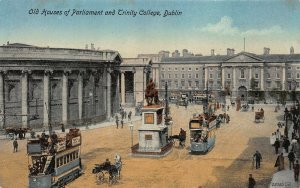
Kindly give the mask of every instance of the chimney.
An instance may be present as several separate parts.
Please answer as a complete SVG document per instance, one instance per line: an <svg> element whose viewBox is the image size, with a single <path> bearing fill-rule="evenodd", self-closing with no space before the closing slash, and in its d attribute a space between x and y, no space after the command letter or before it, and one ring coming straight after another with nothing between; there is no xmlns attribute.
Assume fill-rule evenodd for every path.
<svg viewBox="0 0 300 188"><path fill-rule="evenodd" d="M236 50L228 48L227 49L227 56L233 56L234 55L234 51Z"/></svg>
<svg viewBox="0 0 300 188"><path fill-rule="evenodd" d="M291 55L294 54L294 50L293 45L290 49L290 53Z"/></svg>
<svg viewBox="0 0 300 188"><path fill-rule="evenodd" d="M214 49L211 49L211 56L215 56Z"/></svg>
<svg viewBox="0 0 300 188"><path fill-rule="evenodd" d="M270 48L268 48L264 47L264 54L262 55L269 55L270 53Z"/></svg>

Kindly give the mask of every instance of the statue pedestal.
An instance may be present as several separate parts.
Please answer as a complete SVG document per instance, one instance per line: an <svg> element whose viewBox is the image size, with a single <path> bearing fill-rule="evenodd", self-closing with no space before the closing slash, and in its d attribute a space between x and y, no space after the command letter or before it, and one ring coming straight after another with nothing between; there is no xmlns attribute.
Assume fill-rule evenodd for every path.
<svg viewBox="0 0 300 188"><path fill-rule="evenodd" d="M149 106L146 106L141 109L142 113L142 126L138 129L139 143L132 148L132 152L133 156L152 157L161 157L166 155L172 151L172 143L167 142L168 128L164 123L163 112L164 108L158 105L153 105Z"/></svg>

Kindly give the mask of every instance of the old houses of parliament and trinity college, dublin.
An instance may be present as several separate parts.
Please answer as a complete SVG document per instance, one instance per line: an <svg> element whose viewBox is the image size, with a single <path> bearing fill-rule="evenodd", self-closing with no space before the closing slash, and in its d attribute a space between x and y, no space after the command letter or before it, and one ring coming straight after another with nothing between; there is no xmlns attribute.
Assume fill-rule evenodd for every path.
<svg viewBox="0 0 300 188"><path fill-rule="evenodd" d="M263 48L261 54L255 54L244 51L237 53L232 49L228 48L223 55L216 55L212 49L210 55L195 55L185 49L181 53L177 50L171 54L167 51L161 51L157 54L140 54L135 58L123 58L119 52L111 50L96 50L92 44L90 48L80 49L41 47L25 44L9 43L0 46L0 128L11 126L24 128L28 127L41 128L50 125L58 127L61 123L75 125L83 122L94 123L108 120L119 112L120 106L136 106L144 102L144 90L151 77L160 91L160 97L164 98L165 83L168 83L169 95L178 95L183 92L191 96L208 90L217 93L226 90L231 97L240 97L243 101L250 97L249 92L254 93L253 97L270 98L269 91L298 91L300 79L300 54L295 53L293 47L287 50L287 54L272 54L270 48Z"/></svg>

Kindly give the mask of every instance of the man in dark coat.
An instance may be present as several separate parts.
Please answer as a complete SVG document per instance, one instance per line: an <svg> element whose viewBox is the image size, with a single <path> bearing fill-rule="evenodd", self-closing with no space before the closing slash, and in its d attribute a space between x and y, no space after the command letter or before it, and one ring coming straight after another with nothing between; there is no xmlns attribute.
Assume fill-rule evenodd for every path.
<svg viewBox="0 0 300 188"><path fill-rule="evenodd" d="M262 159L262 158L261 154L257 151L256 152L253 156L254 159L256 163L256 169L260 168L260 163Z"/></svg>
<svg viewBox="0 0 300 188"><path fill-rule="evenodd" d="M290 171L294 165L295 157L295 155L293 151L290 151L288 155L289 163L289 165Z"/></svg>
<svg viewBox="0 0 300 188"><path fill-rule="evenodd" d="M115 116L117 129L118 129L119 123L118 115Z"/></svg>
<svg viewBox="0 0 300 188"><path fill-rule="evenodd" d="M286 152L287 154L288 152L288 150L290 145L290 141L286 138L285 137L283 142L282 145L284 148Z"/></svg>
<svg viewBox="0 0 300 188"><path fill-rule="evenodd" d="M274 141L275 153L278 154L278 150L280 147L280 143L278 139L277 137L275 143Z"/></svg>
<svg viewBox="0 0 300 188"><path fill-rule="evenodd" d="M255 179L252 177L252 174L249 174L249 178L248 181L249 179L248 184L248 188L254 188L254 187L256 183Z"/></svg>
<svg viewBox="0 0 300 188"><path fill-rule="evenodd" d="M297 159L296 162L296 163L293 168L294 168L294 179L297 183L298 182L299 174L299 164Z"/></svg>

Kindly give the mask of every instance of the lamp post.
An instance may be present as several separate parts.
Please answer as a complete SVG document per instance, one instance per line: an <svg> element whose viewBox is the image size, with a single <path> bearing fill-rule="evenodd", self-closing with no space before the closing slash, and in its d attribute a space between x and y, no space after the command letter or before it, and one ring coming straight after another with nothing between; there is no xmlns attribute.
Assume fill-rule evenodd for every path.
<svg viewBox="0 0 300 188"><path fill-rule="evenodd" d="M284 131L285 137L288 138L288 114L289 112L286 106L284 113L285 113L285 117L286 123Z"/></svg>
<svg viewBox="0 0 300 188"><path fill-rule="evenodd" d="M132 122L130 122L129 127L130 127L131 135L131 149L133 146L133 134L134 126Z"/></svg>

